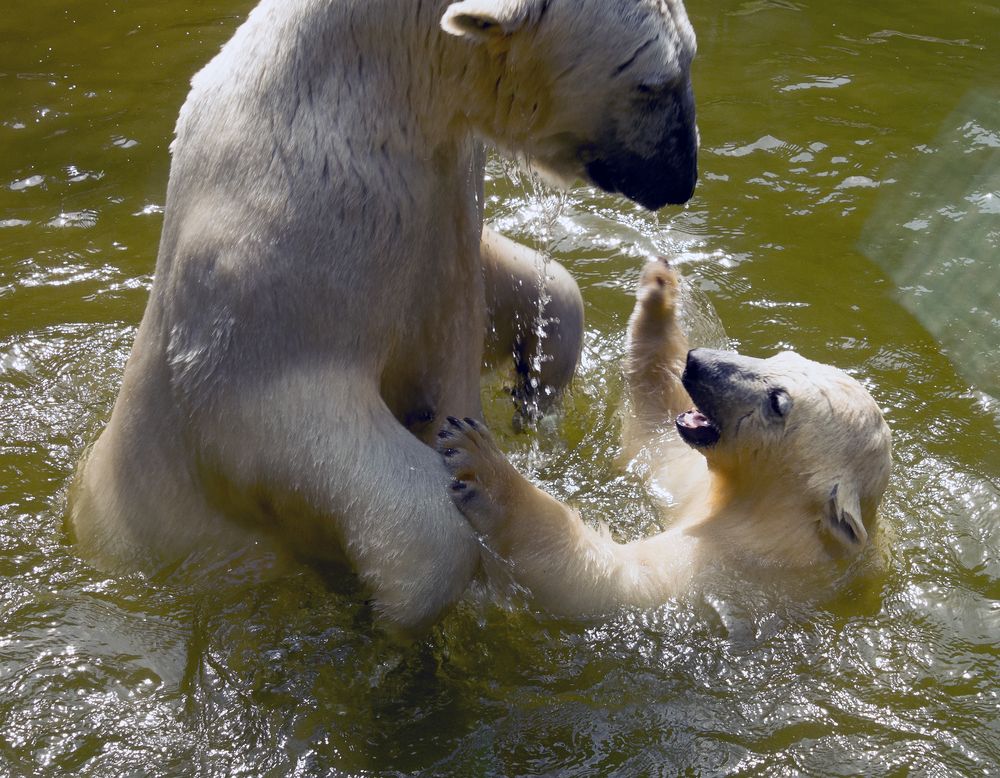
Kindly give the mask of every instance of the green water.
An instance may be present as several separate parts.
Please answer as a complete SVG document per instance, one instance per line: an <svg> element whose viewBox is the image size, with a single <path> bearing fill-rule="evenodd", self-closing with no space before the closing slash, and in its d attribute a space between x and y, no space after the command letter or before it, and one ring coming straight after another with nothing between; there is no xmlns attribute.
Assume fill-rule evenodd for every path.
<svg viewBox="0 0 1000 778"><path fill-rule="evenodd" d="M884 408L895 437L896 466L883 511L889 550L884 571L870 564L826 595L802 595L795 581L722 580L691 598L599 623L559 622L525 610L492 606L476 591L421 644L401 649L378 635L361 600L304 569L272 583L230 584L208 594L161 581L105 577L78 559L61 528L66 486L79 451L106 421L151 280L168 170L167 143L190 76L227 38L251 2L14 0L0 14L0 774L367 774L546 775L802 774L947 775L1000 772L1000 405L987 394L1000 384L1000 10L990 1L835 3L752 0L689 4L701 47L695 73L702 142L700 189L690 205L652 217L617 199L580 188L555 205L499 175L489 184L491 218L514 237L545 244L580 279L589 324L582 372L562 414L531 435L513 435L499 385L487 387L488 415L520 469L627 538L651 530L655 514L638 475L616 466L624 328L639 267L649 253L670 253L689 281L697 338L711 343L716 313L733 345L756 356L787 346L858 375Z"/></svg>

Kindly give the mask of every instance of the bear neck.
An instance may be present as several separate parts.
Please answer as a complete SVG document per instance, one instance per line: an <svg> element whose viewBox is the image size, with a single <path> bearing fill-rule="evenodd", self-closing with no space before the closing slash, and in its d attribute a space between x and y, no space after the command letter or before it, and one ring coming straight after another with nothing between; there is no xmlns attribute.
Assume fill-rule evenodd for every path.
<svg viewBox="0 0 1000 778"><path fill-rule="evenodd" d="M711 482L707 492L714 497L685 523L684 531L698 540L700 552L711 558L751 562L756 565L776 564L803 567L829 561L831 556L823 543L819 531L822 506L813 503L806 497L807 491L789 475L752 482L734 482L721 473L709 470Z"/></svg>
<svg viewBox="0 0 1000 778"><path fill-rule="evenodd" d="M222 50L192 81L192 92L177 124L178 149L183 145L183 137L198 134L195 118L224 114L218 123L240 128L239 137L269 143L276 159L299 159L303 149L319 160L326 158L334 176L348 176L359 163L377 167L384 175L427 181L429 173L439 179L468 178L477 157L478 139L494 140L496 52L448 34L440 28L440 19L448 4L445 0L335 0L262 0ZM214 146L228 145L223 137ZM405 195L404 180L398 188ZM238 159L239 148L230 153Z"/></svg>

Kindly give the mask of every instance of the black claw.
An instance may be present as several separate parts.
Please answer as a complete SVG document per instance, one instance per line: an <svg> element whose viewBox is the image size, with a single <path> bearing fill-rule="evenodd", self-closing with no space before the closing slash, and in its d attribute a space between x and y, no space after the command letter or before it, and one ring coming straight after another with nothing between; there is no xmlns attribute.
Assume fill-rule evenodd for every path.
<svg viewBox="0 0 1000 778"><path fill-rule="evenodd" d="M450 425L457 429L461 430L461 422L457 418L452 416L448 416L447 419Z"/></svg>
<svg viewBox="0 0 1000 778"><path fill-rule="evenodd" d="M478 431L479 427L477 422L473 419L469 417L465 417L464 421L473 429Z"/></svg>
<svg viewBox="0 0 1000 778"><path fill-rule="evenodd" d="M438 439L445 439L453 437L453 433L446 429L441 429L437 434Z"/></svg>
<svg viewBox="0 0 1000 778"><path fill-rule="evenodd" d="M445 448L440 450L441 454L446 457L451 457L456 455L459 453L457 449L451 448Z"/></svg>
<svg viewBox="0 0 1000 778"><path fill-rule="evenodd" d="M450 488L454 491L464 491L468 486L468 484L460 480L456 479L451 482Z"/></svg>

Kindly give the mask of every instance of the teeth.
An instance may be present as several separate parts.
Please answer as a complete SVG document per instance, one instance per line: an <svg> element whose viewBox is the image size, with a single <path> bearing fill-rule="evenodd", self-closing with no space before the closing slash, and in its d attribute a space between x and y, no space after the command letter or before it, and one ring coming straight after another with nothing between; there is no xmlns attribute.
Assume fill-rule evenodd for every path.
<svg viewBox="0 0 1000 778"><path fill-rule="evenodd" d="M714 445L719 441L721 433L718 427L711 419L696 408L692 409L681 414L677 417L676 424L677 428L688 444L697 447L706 447Z"/></svg>

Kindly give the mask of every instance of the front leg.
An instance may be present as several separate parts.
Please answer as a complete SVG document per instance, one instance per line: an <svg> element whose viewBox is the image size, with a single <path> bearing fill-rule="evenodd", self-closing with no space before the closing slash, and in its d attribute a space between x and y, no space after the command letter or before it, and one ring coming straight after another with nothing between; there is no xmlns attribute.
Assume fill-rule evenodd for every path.
<svg viewBox="0 0 1000 778"><path fill-rule="evenodd" d="M528 482L509 462L497 446L491 434L483 425L470 418L460 420L448 416L448 423L438 434L438 448L452 477L450 488L452 500L478 532L488 539L499 553L506 555L510 550L509 534L523 512L549 507L545 502L552 499Z"/></svg>
<svg viewBox="0 0 1000 778"><path fill-rule="evenodd" d="M512 392L521 416L531 420L548 410L572 379L582 350L584 317L583 299L576 282L560 264L485 227L482 235L481 250L489 318L485 342L485 363L490 369L513 363L517 383Z"/></svg>
<svg viewBox="0 0 1000 778"><path fill-rule="evenodd" d="M636 294L636 302L628 323L628 350L625 370L636 416L640 422L649 426L662 428L691 405L691 401L681 381L688 350L688 341L679 321L680 277L665 259L652 260L643 268Z"/></svg>
<svg viewBox="0 0 1000 778"><path fill-rule="evenodd" d="M512 578L529 592L533 602L551 613L575 616L607 613L623 605L645 606L660 603L674 591L674 575L663 551L671 542L665 534L626 545L615 543L606 530L599 532L586 525L575 512L526 480L506 459L487 430L480 422L451 418L439 434L438 448L453 478L449 490L453 501L488 544L510 563Z"/></svg>

